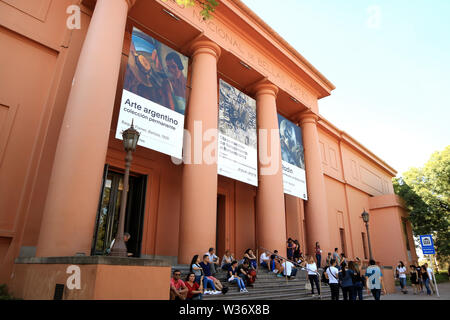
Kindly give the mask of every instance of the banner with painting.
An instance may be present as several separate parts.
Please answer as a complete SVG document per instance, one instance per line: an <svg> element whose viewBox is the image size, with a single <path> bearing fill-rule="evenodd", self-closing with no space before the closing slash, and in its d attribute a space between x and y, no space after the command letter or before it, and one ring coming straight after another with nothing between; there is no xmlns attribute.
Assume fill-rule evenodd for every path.
<svg viewBox="0 0 450 320"><path fill-rule="evenodd" d="M301 128L291 122L282 116L278 114L278 121L280 132L280 139L283 175L284 193L307 200L307 196L306 177L304 159L304 152L302 138Z"/></svg>
<svg viewBox="0 0 450 320"><path fill-rule="evenodd" d="M122 98L116 133L116 138L122 140L121 132L130 127L133 120L134 126L141 134L138 145L181 159L182 155L185 110L186 106L186 84L188 64L188 58L163 44L136 28L133 28L130 50L125 78Z"/></svg>
<svg viewBox="0 0 450 320"><path fill-rule="evenodd" d="M257 187L258 182L257 161L257 141L256 118L256 101L220 79L219 88L219 113L218 126L219 130L218 135L218 157L217 161L219 174Z"/></svg>

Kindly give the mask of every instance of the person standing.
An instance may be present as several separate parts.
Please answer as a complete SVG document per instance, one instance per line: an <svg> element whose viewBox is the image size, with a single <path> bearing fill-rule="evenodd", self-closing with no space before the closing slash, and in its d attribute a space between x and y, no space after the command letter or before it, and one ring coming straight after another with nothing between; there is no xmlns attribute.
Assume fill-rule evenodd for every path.
<svg viewBox="0 0 450 320"><path fill-rule="evenodd" d="M306 260L307 264L306 263L306 267L308 274L308 278L311 284L311 293L314 297L314 283L317 289L319 297L320 295L320 288L319 281L317 273L317 266L312 256L308 256Z"/></svg>
<svg viewBox="0 0 450 320"><path fill-rule="evenodd" d="M338 269L341 264L341 259L338 252L338 248L335 248L333 255L333 259L335 259L336 263L336 267L337 265Z"/></svg>
<svg viewBox="0 0 450 320"><path fill-rule="evenodd" d="M326 266L330 266L331 264L330 262L332 258L332 256L331 252L328 252L326 260Z"/></svg>
<svg viewBox="0 0 450 320"><path fill-rule="evenodd" d="M430 283L430 281L428 273L426 268L424 264L421 268L421 273L422 281L425 286L427 291L427 295L431 295L431 291L429 283Z"/></svg>
<svg viewBox="0 0 450 320"><path fill-rule="evenodd" d="M365 283L365 279L361 276L359 262L360 261L357 257L358 262L354 262L350 261L349 264L349 269L350 269L354 271L353 283L354 287L354 292L353 299L351 300L356 300L357 295L359 300L363 300L363 288Z"/></svg>
<svg viewBox="0 0 450 320"><path fill-rule="evenodd" d="M411 284L413 288L413 293L415 296L418 292L419 294L419 280L418 282L419 277L417 273L417 270L415 265L410 265L410 276Z"/></svg>
<svg viewBox="0 0 450 320"><path fill-rule="evenodd" d="M400 283L401 289L401 291L405 294L407 293L406 286L406 273L407 271L405 266L402 261L399 261L399 265L397 266L396 270L398 274L398 278Z"/></svg>
<svg viewBox="0 0 450 320"><path fill-rule="evenodd" d="M341 286L343 294L343 297L344 301L350 300L354 300L354 290L353 279L355 275L354 271L349 266L348 270L346 267L348 266L344 263L342 263L340 272L339 277L341 281Z"/></svg>
<svg viewBox="0 0 450 320"><path fill-rule="evenodd" d="M422 270L418 262L417 263L416 261L415 266L417 272L419 285L418 286L419 290L420 288L420 293L423 293L423 280L421 274L421 270Z"/></svg>
<svg viewBox="0 0 450 320"><path fill-rule="evenodd" d="M370 259L368 269L367 267L365 275L366 279L366 283L367 293L371 292L375 300L380 300L381 294L381 290L383 290L383 293L386 294L386 291L383 280L383 275L380 268L375 264L377 263L373 260L371 260Z"/></svg>
<svg viewBox="0 0 450 320"><path fill-rule="evenodd" d="M331 299L334 300L338 301L339 299L339 283L338 276L339 272L337 268L336 267L336 260L332 258L330 261L330 266L328 267L326 272L327 274L328 279L331 292Z"/></svg>
<svg viewBox="0 0 450 320"><path fill-rule="evenodd" d="M316 242L315 245L315 251L317 264L317 268L320 269L321 267L321 257L322 251L320 247L319 242Z"/></svg>
<svg viewBox="0 0 450 320"><path fill-rule="evenodd" d="M289 260L293 260L294 252L294 243L292 238L289 238L287 244L287 257Z"/></svg>
<svg viewBox="0 0 450 320"><path fill-rule="evenodd" d="M430 286L434 294L435 292L436 294L436 289L434 283L434 273L433 269L429 267L427 263L425 263L425 267L427 271L430 283Z"/></svg>
<svg viewBox="0 0 450 320"><path fill-rule="evenodd" d="M298 240L294 240L294 251L293 260L297 262L300 257L300 245Z"/></svg>

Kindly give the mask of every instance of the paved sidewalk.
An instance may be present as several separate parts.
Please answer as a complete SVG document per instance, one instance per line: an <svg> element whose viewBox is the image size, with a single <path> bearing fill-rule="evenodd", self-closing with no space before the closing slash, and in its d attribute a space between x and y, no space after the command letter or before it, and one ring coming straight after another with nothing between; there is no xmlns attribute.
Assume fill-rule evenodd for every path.
<svg viewBox="0 0 450 320"><path fill-rule="evenodd" d="M408 293L404 294L400 291L400 287L396 287L397 291L396 293L381 296L381 300L450 300L450 282L446 282L444 283L438 284L438 289L440 297L435 294L431 295L432 296L427 296L426 292L426 288L424 286L424 293L420 293L416 295L413 294L413 287L407 286ZM373 298L368 299L373 301Z"/></svg>

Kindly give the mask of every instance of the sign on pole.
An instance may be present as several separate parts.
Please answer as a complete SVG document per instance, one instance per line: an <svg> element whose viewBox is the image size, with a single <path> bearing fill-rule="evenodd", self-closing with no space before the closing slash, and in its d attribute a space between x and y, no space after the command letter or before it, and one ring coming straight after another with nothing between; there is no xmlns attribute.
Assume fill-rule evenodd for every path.
<svg viewBox="0 0 450 320"><path fill-rule="evenodd" d="M431 254L435 254L435 250L433 241L432 236L433 235L420 235L420 241L422 249L424 255Z"/></svg>

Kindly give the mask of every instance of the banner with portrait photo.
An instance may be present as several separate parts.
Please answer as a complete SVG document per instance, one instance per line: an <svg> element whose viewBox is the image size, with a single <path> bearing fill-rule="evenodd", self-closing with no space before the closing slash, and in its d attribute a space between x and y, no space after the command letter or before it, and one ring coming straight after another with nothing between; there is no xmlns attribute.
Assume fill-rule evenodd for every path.
<svg viewBox="0 0 450 320"><path fill-rule="evenodd" d="M217 161L219 174L257 187L258 182L257 161L257 141L256 118L256 101L230 85L221 79L219 87L219 113L218 126L219 130L218 137L218 157Z"/></svg>
<svg viewBox="0 0 450 320"><path fill-rule="evenodd" d="M283 179L284 193L307 200L307 195L306 176L304 158L304 152L302 138L301 128L291 122L282 116L278 114L278 121L280 133L280 141L282 162L283 174Z"/></svg>
<svg viewBox="0 0 450 320"><path fill-rule="evenodd" d="M181 159L182 155L185 110L186 106L186 84L188 64L188 58L163 44L136 28L133 28L130 50L125 78L116 134L116 139L122 139L122 132L130 127L133 119L135 129L141 133L138 145Z"/></svg>

